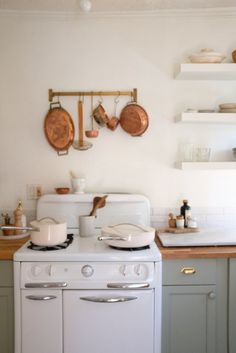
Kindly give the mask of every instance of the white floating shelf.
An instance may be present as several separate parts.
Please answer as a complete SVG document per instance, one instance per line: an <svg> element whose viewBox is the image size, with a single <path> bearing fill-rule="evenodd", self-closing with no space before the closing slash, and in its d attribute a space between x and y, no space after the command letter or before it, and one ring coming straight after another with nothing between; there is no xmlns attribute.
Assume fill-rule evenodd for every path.
<svg viewBox="0 0 236 353"><path fill-rule="evenodd" d="M179 71L174 78L184 80L236 80L236 64L234 63L208 64L199 64L189 63L185 63L180 65Z"/></svg>
<svg viewBox="0 0 236 353"><path fill-rule="evenodd" d="M188 113L186 112L176 117L175 121L177 122L188 123L203 123L222 124L236 124L236 113L221 113L217 112L209 113Z"/></svg>
<svg viewBox="0 0 236 353"><path fill-rule="evenodd" d="M236 169L236 162L232 161L217 161L219 162L213 161L215 162L177 162L176 164L176 168L184 170L213 170L220 169L224 170L229 169Z"/></svg>

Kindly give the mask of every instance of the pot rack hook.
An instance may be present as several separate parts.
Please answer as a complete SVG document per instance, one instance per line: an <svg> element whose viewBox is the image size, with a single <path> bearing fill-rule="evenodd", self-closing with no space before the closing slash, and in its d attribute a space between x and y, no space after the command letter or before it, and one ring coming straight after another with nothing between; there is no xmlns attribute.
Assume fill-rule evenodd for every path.
<svg viewBox="0 0 236 353"><path fill-rule="evenodd" d="M103 102L102 92L100 90L99 95L99 103L102 104Z"/></svg>
<svg viewBox="0 0 236 353"><path fill-rule="evenodd" d="M115 97L114 101L116 105L119 103L120 91L118 91L118 95Z"/></svg>
<svg viewBox="0 0 236 353"><path fill-rule="evenodd" d="M79 95L79 101L83 101L81 102L84 103L84 96L81 92Z"/></svg>

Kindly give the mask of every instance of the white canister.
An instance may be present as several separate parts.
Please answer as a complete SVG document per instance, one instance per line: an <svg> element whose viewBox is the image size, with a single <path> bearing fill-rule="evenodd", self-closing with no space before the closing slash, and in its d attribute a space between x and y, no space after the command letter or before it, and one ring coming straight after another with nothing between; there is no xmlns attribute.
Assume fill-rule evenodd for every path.
<svg viewBox="0 0 236 353"><path fill-rule="evenodd" d="M72 178L71 181L73 192L76 194L82 194L84 193L85 185L85 178Z"/></svg>
<svg viewBox="0 0 236 353"><path fill-rule="evenodd" d="M184 228L184 218L176 218L176 227L179 228Z"/></svg>
<svg viewBox="0 0 236 353"><path fill-rule="evenodd" d="M79 218L79 234L81 237L85 237L92 236L96 235L95 220L95 216L80 215Z"/></svg>

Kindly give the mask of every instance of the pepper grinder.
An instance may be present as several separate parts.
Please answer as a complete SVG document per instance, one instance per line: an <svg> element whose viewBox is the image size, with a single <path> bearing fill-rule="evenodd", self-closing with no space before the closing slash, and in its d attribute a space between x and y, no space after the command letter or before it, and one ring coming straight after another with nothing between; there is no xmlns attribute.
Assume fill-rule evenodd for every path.
<svg viewBox="0 0 236 353"><path fill-rule="evenodd" d="M22 213L21 206L18 205L18 206L14 212L15 223L14 226L19 227L23 227L22 220ZM15 235L21 234L24 232L21 230L16 230L14 231Z"/></svg>

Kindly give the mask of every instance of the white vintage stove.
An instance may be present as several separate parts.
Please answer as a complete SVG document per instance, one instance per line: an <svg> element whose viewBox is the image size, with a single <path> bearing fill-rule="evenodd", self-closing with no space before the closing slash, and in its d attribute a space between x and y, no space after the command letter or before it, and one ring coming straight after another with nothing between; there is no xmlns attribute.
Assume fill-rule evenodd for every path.
<svg viewBox="0 0 236 353"><path fill-rule="evenodd" d="M78 215L88 214L91 208L94 195L90 194L82 195L45 195L38 201L37 210L37 219L48 217L66 221L68 228L68 241L55 249L36 247L29 242L19 249L14 256L15 321L15 353L152 353L161 353L161 255L155 243L143 249L133 250L124 250L111 248L105 243L97 241L97 236L81 238L78 234ZM127 194L109 194L104 208L98 210L97 223L98 236L102 226L126 222L150 226L150 207L149 202L144 196Z"/></svg>

